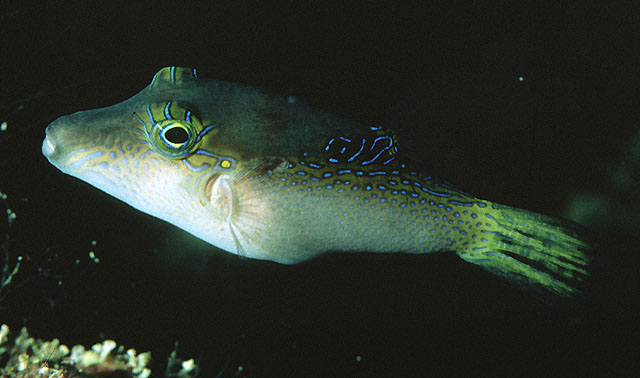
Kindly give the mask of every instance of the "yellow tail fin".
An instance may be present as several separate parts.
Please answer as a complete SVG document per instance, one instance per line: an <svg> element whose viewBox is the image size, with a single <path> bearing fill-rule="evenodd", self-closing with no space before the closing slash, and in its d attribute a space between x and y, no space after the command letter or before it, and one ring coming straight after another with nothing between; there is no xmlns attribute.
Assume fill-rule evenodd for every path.
<svg viewBox="0 0 640 378"><path fill-rule="evenodd" d="M550 293L564 297L581 296L586 279L590 276L589 271L592 259L588 254L593 248L584 240L584 230L578 225L568 221L553 218L531 212L502 205L494 204L486 207L485 217L482 228L479 232L486 241L482 246L475 245L470 248L457 252L462 259L480 266L484 269L515 283L526 291L546 297Z"/></svg>

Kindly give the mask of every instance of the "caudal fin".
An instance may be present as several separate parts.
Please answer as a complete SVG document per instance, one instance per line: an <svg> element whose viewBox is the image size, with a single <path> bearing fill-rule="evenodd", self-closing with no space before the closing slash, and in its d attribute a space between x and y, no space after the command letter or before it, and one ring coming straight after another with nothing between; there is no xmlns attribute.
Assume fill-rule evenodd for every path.
<svg viewBox="0 0 640 378"><path fill-rule="evenodd" d="M584 240L584 230L574 223L503 205L494 204L485 208L484 220L476 236L477 241L467 249L457 252L460 257L512 282L523 289L545 299L552 297L574 297L582 295L585 282L589 278L592 259L589 254L593 248Z"/></svg>

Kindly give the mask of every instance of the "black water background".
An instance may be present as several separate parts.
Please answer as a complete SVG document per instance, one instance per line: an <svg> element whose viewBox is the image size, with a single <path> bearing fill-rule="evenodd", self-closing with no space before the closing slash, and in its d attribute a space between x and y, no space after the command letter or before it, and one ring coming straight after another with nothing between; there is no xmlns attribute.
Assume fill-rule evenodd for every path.
<svg viewBox="0 0 640 378"><path fill-rule="evenodd" d="M138 212L79 181L58 172L39 152L46 124L63 114L119 103L144 87L159 68L170 65L199 67L201 75L263 87L296 97L349 119L396 128L426 167L477 196L559 217L573 194L583 191L612 194L608 178L612 167L625 164L623 152L638 129L639 62L637 57L638 9L632 2L608 2L600 4L473 5L345 5L338 9L321 3L305 7L295 2L198 6L169 2L108 2L60 1L31 6L15 1L0 10L0 121L8 121L8 130L0 133L0 191L9 195L6 204L18 214L11 231L10 252L28 257L17 288L1 303L0 318L16 331L24 323L35 336L89 345L108 337L140 351L152 350L157 377L176 340L180 342L180 356L200 358L204 377L233 376L241 364L245 377L292 376L379 376L392 377L451 376L619 376L633 370L639 330L633 310L637 304L638 234L613 214L597 223L603 274L590 302L576 311L562 312L539 303L506 284L450 255L418 256L332 255L294 267L241 259L216 251L167 225ZM101 260L95 265L87 256L92 249ZM637 206L637 195L620 201Z"/></svg>

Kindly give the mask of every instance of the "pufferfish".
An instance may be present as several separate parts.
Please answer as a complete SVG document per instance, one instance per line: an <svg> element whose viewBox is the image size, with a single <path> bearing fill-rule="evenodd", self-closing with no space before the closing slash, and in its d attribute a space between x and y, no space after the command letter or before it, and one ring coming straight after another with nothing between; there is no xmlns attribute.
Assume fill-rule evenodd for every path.
<svg viewBox="0 0 640 378"><path fill-rule="evenodd" d="M584 240L582 228L570 222L479 199L420 171L408 161L394 134L379 127L369 127L343 119L304 104L294 98L276 95L264 90L228 82L199 78L195 69L167 67L157 72L149 85L133 97L111 107L77 112L57 119L48 126L41 152L61 171L78 178L144 212L164 220L225 251L245 257L287 264L301 263L329 251L358 251L420 254L447 250L529 291L561 297L580 296L582 283L589 277L591 245Z"/></svg>

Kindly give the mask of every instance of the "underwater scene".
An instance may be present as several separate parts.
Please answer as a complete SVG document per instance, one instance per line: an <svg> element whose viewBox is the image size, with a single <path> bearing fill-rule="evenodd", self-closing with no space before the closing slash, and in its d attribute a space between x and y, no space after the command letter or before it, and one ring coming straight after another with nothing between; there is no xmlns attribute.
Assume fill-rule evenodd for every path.
<svg viewBox="0 0 640 378"><path fill-rule="evenodd" d="M640 62L634 52L640 6L625 2L577 4L383 3L264 2L260 3L92 2L68 0L32 5L10 0L0 14L0 377L85 377L627 377L638 371L640 328L637 315L640 262Z"/></svg>

